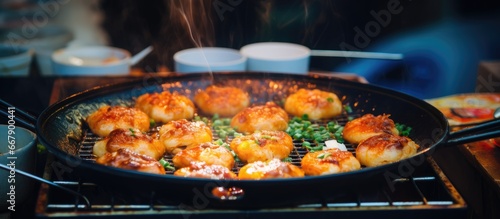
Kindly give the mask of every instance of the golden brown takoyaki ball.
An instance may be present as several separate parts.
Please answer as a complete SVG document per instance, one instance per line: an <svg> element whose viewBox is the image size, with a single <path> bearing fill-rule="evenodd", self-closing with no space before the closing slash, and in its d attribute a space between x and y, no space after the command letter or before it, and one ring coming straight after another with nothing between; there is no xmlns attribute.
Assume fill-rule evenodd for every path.
<svg viewBox="0 0 500 219"><path fill-rule="evenodd" d="M188 177L200 178L217 179L237 179L237 175L229 169L223 166L219 165L208 165L203 162L193 162L190 166L181 168L175 171L174 174L175 176Z"/></svg>
<svg viewBox="0 0 500 219"><path fill-rule="evenodd" d="M159 93L150 93L139 96L136 101L135 107L145 112L151 118L156 122L166 123L170 121L182 119L190 119L194 117L195 108L193 102L187 97L176 92L171 93L171 92L166 91Z"/></svg>
<svg viewBox="0 0 500 219"><path fill-rule="evenodd" d="M139 130L130 128L129 130L119 129L113 130L108 136L103 139L96 142L93 148L93 154L99 157L103 156L106 152L114 152L122 148L125 148L137 153L149 156L157 160L158 160L162 157L166 150L162 143L159 140L147 135Z"/></svg>
<svg viewBox="0 0 500 219"><path fill-rule="evenodd" d="M237 114L233 117L231 121L230 126L234 128L239 132L246 133L252 133L259 130L273 130L284 131L288 126L288 122L289 118L287 113L283 109L273 102L268 102L264 105L256 106L247 108Z"/></svg>
<svg viewBox="0 0 500 219"><path fill-rule="evenodd" d="M159 174L166 174L164 167L155 159L145 155L139 154L127 149L122 148L118 150L110 153L110 151L97 159L96 162L103 165L115 167L130 170L134 170L142 172L152 173Z"/></svg>
<svg viewBox="0 0 500 219"><path fill-rule="evenodd" d="M97 135L103 137L107 136L112 131L119 128L127 130L130 128L134 128L138 129L142 132L148 131L150 127L150 123L148 115L138 109L134 108L119 106L103 106L93 113L89 115L86 119L87 124L92 132Z"/></svg>
<svg viewBox="0 0 500 219"><path fill-rule="evenodd" d="M288 157L290 153L293 149L293 141L291 137L285 132L281 131L270 131L264 130L262 131L257 131L250 135L236 137L232 140L230 144L230 148L234 151L241 161L250 163L257 161L265 161L270 160L275 158L282 159Z"/></svg>
<svg viewBox="0 0 500 219"><path fill-rule="evenodd" d="M360 163L354 156L351 152L347 151L342 151L336 148L331 149L307 153L301 160L301 165L302 169L306 175L310 175L314 176L338 173L351 171L360 169L361 167Z"/></svg>
<svg viewBox="0 0 500 219"><path fill-rule="evenodd" d="M384 133L379 135L373 136L359 143L356 149L356 157L362 165L369 167L378 166L399 161L400 160L410 157L417 153L419 146L415 142L410 139L406 137L398 136L393 135Z"/></svg>
<svg viewBox="0 0 500 219"><path fill-rule="evenodd" d="M286 98L284 106L285 111L294 116L301 117L305 114L307 114L309 119L314 120L327 119L332 118L341 114L342 110L342 103L339 99L337 95L331 92L322 91L317 89L299 89L297 92L290 95Z"/></svg>
<svg viewBox="0 0 500 219"><path fill-rule="evenodd" d="M190 166L192 162L203 162L208 165L219 165L224 166L230 169L234 166L235 161L232 153L226 148L222 146L209 142L203 143L198 146L185 149L176 154L172 159L173 163L176 168L186 167Z"/></svg>
<svg viewBox="0 0 500 219"><path fill-rule="evenodd" d="M175 154L186 148L195 147L203 143L207 142L211 142L213 137L210 127L203 122L199 121L189 121L185 119L171 121L161 126L160 131L159 129L160 140L166 148L167 152Z"/></svg>
<svg viewBox="0 0 500 219"><path fill-rule="evenodd" d="M222 117L231 117L239 112L249 106L250 100L248 94L242 90L238 88L232 87L224 87L212 85L203 90L198 91L194 97L194 102L199 109L205 114L212 115L217 114Z"/></svg>
<svg viewBox="0 0 500 219"><path fill-rule="evenodd" d="M292 164L287 162L283 162L278 159L273 159L264 162L260 161L253 162L247 164L241 168L238 174L238 178L241 180L258 180L262 179L283 178L287 178L304 177L304 172L298 167Z"/></svg>
<svg viewBox="0 0 500 219"><path fill-rule="evenodd" d="M382 115L375 116L372 114L365 114L363 116L350 121L344 126L343 133L343 138L348 142L353 144L357 144L362 141L370 137L384 133L398 135L399 133L395 126L395 124L393 120L388 117L391 116L386 114Z"/></svg>

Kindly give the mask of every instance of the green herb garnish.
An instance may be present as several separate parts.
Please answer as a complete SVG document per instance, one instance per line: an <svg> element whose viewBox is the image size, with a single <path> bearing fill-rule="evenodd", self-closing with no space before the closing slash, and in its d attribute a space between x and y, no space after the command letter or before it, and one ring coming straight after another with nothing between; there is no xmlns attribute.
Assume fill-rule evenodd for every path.
<svg viewBox="0 0 500 219"><path fill-rule="evenodd" d="M348 105L344 105L344 110L348 113L352 113L353 112L352 108Z"/></svg>
<svg viewBox="0 0 500 219"><path fill-rule="evenodd" d="M336 139L340 143L344 142L342 135L343 127L336 122L332 121L323 126L317 124L307 120L308 116L305 114L301 117L293 117L289 122L288 127L286 131L294 140L303 142L302 147L306 148L309 151L315 151L322 150L322 145L326 141L332 139ZM317 145L316 147L311 146L313 143Z"/></svg>
<svg viewBox="0 0 500 219"><path fill-rule="evenodd" d="M162 166L166 169L168 170L175 171L175 167L171 165L168 161L163 158L162 157L159 161Z"/></svg>
<svg viewBox="0 0 500 219"><path fill-rule="evenodd" d="M334 99L330 97L328 97L327 100L329 103L333 103L334 101Z"/></svg>
<svg viewBox="0 0 500 219"><path fill-rule="evenodd" d="M292 162L292 158L290 157L289 157L282 159L283 162L287 162L291 163Z"/></svg>
<svg viewBox="0 0 500 219"><path fill-rule="evenodd" d="M240 135L240 133L236 132L236 128L234 128L230 126L231 120L230 118L221 118L216 114L215 114L212 119L212 127L215 132L221 139L225 139L229 137L235 137Z"/></svg>
<svg viewBox="0 0 500 219"><path fill-rule="evenodd" d="M395 124L397 130L398 130L400 136L409 136L412 129L412 128L406 125L398 123Z"/></svg>
<svg viewBox="0 0 500 219"><path fill-rule="evenodd" d="M131 136L135 137L135 130L133 128L129 128L130 133L131 131Z"/></svg>
<svg viewBox="0 0 500 219"><path fill-rule="evenodd" d="M330 156L332 154L328 153L323 153L319 155L316 157L319 159L324 159Z"/></svg>
<svg viewBox="0 0 500 219"><path fill-rule="evenodd" d="M155 127L156 126L156 122L152 119L150 119L149 123L150 121L150 127Z"/></svg>
<svg viewBox="0 0 500 219"><path fill-rule="evenodd" d="M42 154L46 152L46 147L43 145L39 143L37 143L37 152L40 154Z"/></svg>
<svg viewBox="0 0 500 219"><path fill-rule="evenodd" d="M337 141L337 142L342 143L344 142L343 135L343 131L344 127L339 124L338 123L338 122L331 121L327 123L327 127L329 132L333 133L334 137Z"/></svg>

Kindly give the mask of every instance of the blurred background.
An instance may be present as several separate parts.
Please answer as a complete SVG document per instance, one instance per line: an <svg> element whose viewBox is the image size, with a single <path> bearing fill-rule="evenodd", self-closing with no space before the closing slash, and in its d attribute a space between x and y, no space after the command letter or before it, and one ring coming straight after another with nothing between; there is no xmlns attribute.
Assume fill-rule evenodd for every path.
<svg viewBox="0 0 500 219"><path fill-rule="evenodd" d="M299 43L315 50L328 50L378 52L403 55L402 59L397 60L336 57L311 57L310 71L341 72L354 73L364 77L371 83L391 88L422 98L430 98L457 93L474 92L478 66L481 61L500 60L500 2L491 0L468 1L464 0L358 0L354 1L318 0L153 0L146 1L127 0L5 0L0 3L0 38L3 43L29 45L35 47L36 68L41 76L50 76L50 61L46 60L54 50L67 46L109 45L125 49L135 54L151 44L156 49L135 67L147 73L173 70L173 53L183 49L201 46L228 47L238 49L247 44L265 41L273 41Z"/></svg>

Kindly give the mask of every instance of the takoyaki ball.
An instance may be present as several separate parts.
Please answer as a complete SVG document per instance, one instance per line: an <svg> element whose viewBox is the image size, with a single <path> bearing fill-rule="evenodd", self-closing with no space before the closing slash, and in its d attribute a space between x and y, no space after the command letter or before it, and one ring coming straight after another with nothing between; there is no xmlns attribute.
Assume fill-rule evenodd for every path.
<svg viewBox="0 0 500 219"><path fill-rule="evenodd" d="M192 162L190 166L184 167L177 170L174 173L175 176L188 177L200 178L217 179L237 179L237 175L226 167L219 165L208 165L203 162Z"/></svg>
<svg viewBox="0 0 500 219"><path fill-rule="evenodd" d="M289 156L289 155L293 149L293 141L291 137L285 132L281 131L270 131L264 130L262 131L257 131L250 135L236 137L232 140L230 144L230 148L234 151L241 161L250 163L257 161L265 161L275 159L273 158L283 159Z"/></svg>
<svg viewBox="0 0 500 219"><path fill-rule="evenodd" d="M393 120L388 117L391 115L381 115L375 116L372 114L366 114L361 117L352 120L346 123L343 130L343 138L350 143L357 144L364 140L373 136L385 133L390 134L399 135L398 131Z"/></svg>
<svg viewBox="0 0 500 219"><path fill-rule="evenodd" d="M129 130L119 129L113 130L108 136L103 139L96 142L93 148L93 154L99 157L103 156L106 152L114 152L122 148L126 148L136 153L146 155L158 160L162 157L166 150L162 143L159 140L147 135L139 130L130 128Z"/></svg>
<svg viewBox="0 0 500 219"><path fill-rule="evenodd" d="M122 148L114 152L109 153L109 152L98 158L97 158L96 162L103 165L115 167L130 170L134 170L142 172L152 173L159 174L165 174L166 172L163 166L155 159L146 155L136 153L132 151L127 149Z"/></svg>
<svg viewBox="0 0 500 219"><path fill-rule="evenodd" d="M175 167L178 168L186 167L190 166L192 162L203 162L208 165L219 165L224 166L230 169L234 166L235 161L233 155L229 150L222 146L209 142L203 143L198 146L185 149L181 151L174 156L172 160Z"/></svg>
<svg viewBox="0 0 500 219"><path fill-rule="evenodd" d="M287 178L304 177L304 172L298 167L292 164L287 162L283 162L278 159L273 159L268 161L262 162L264 161L257 161L252 163L248 163L240 169L238 176L239 179L244 180L258 180L262 179L283 178Z"/></svg>
<svg viewBox="0 0 500 219"><path fill-rule="evenodd" d="M348 151L342 151L336 148L332 148L327 150L312 152L306 154L301 161L301 165L302 169L306 175L316 176L321 175L332 174L357 170L361 168L360 162L356 159L352 153Z"/></svg>
<svg viewBox="0 0 500 219"><path fill-rule="evenodd" d="M275 130L284 131L288 126L288 122L289 118L287 113L279 106L273 102L268 102L264 105L256 106L247 108L241 111L234 116L231 121L230 126L234 128L239 132L246 133L252 133L259 130Z"/></svg>
<svg viewBox="0 0 500 219"><path fill-rule="evenodd" d="M212 115L217 114L222 117L231 117L239 112L249 106L250 100L248 94L242 90L238 88L232 87L223 87L212 85L203 90L198 91L194 97L194 102L199 109L205 114Z"/></svg>
<svg viewBox="0 0 500 219"><path fill-rule="evenodd" d="M139 130L142 132L148 131L150 127L150 121L148 115L138 109L134 108L119 106L103 106L93 113L89 115L86 119L86 121L91 131L95 134L99 136L104 137L114 130L119 128L124 129L134 128Z"/></svg>
<svg viewBox="0 0 500 219"><path fill-rule="evenodd" d="M166 148L167 152L174 154L178 153L183 149L195 147L202 143L211 142L213 137L210 127L201 121L189 121L185 119L171 121L161 126L160 131L159 129L160 140Z"/></svg>
<svg viewBox="0 0 500 219"><path fill-rule="evenodd" d="M311 90L307 89L299 89L297 92L290 95L286 98L284 106L285 111L292 115L299 117L304 116L302 115L307 114L309 119L314 120L327 119L332 118L341 114L342 110L342 103L336 94L329 92L323 91L316 89Z"/></svg>
<svg viewBox="0 0 500 219"><path fill-rule="evenodd" d="M182 119L190 119L194 117L195 108L193 102L187 97L176 92L170 93L172 92L165 91L161 93L150 93L142 95L137 98L135 107L136 107L143 111L147 114L156 122L166 123L170 121Z"/></svg>
<svg viewBox="0 0 500 219"><path fill-rule="evenodd" d="M397 136L390 134L384 134L373 136L363 141L357 146L356 151L356 157L362 165L369 167L378 166L399 161L400 160L410 157L417 153L419 146L413 141L407 137Z"/></svg>

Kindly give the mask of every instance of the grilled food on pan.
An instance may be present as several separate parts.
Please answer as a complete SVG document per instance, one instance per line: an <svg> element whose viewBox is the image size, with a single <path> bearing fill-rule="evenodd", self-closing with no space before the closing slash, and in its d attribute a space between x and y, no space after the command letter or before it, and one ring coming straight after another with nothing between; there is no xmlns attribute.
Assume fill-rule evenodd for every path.
<svg viewBox="0 0 500 219"><path fill-rule="evenodd" d="M277 178L285 178L304 177L304 172L298 167L292 164L287 162L283 162L278 159L273 159L266 162L258 161L247 164L240 169L238 176L239 179L246 180L255 180Z"/></svg>
<svg viewBox="0 0 500 219"><path fill-rule="evenodd" d="M167 152L175 154L186 148L195 147L202 143L208 142L212 142L212 132L209 126L207 126L204 122L198 121L189 121L185 119L171 121L162 126L159 131L160 136L160 140L166 148Z"/></svg>
<svg viewBox="0 0 500 219"><path fill-rule="evenodd" d="M329 92L322 91L317 89L310 90L306 89L299 89L296 93L292 94L286 98L284 106L285 111L292 115L300 117L307 113L309 119L314 120L326 119L334 117L340 115L342 111L342 103L336 94Z"/></svg>
<svg viewBox="0 0 500 219"><path fill-rule="evenodd" d="M394 162L410 157L416 153L419 147L416 143L409 138L390 134L385 133L373 136L359 143L356 149L356 157L362 165L369 167L378 166Z"/></svg>
<svg viewBox="0 0 500 219"><path fill-rule="evenodd" d="M239 132L246 133L252 133L259 130L275 130L284 131L288 126L288 122L289 118L287 113L283 109L273 102L268 102L264 105L256 106L247 108L237 114L233 117L231 121L230 126L234 128Z"/></svg>
<svg viewBox="0 0 500 219"><path fill-rule="evenodd" d="M187 97L176 92L172 93L165 91L161 93L150 93L139 96L136 101L135 107L136 107L143 111L152 118L155 122L159 122L166 123L170 121L182 119L190 119L194 117L195 108L193 102Z"/></svg>
<svg viewBox="0 0 500 219"><path fill-rule="evenodd" d="M148 115L138 109L134 108L125 107L119 106L103 106L93 113L89 115L86 119L87 124L93 133L99 136L104 137L114 130L119 128L124 129L135 128L140 130L141 132L148 131L150 127L150 123Z"/></svg>
<svg viewBox="0 0 500 219"><path fill-rule="evenodd" d="M127 149L136 153L146 155L153 158L157 160L162 157L166 150L159 140L147 135L139 130L130 128L129 130L119 129L113 130L107 137L101 140L96 142L93 148L93 154L99 157L103 156L106 152L113 152L117 151L122 148Z"/></svg>
<svg viewBox="0 0 500 219"><path fill-rule="evenodd" d="M326 150L307 153L301 160L301 165L302 169L306 175L312 175L312 176L338 173L351 171L360 169L361 167L360 162L355 158L351 152L347 151L342 151L336 148Z"/></svg>
<svg viewBox="0 0 500 219"><path fill-rule="evenodd" d="M220 179L237 179L237 175L227 168L223 166L219 165L208 165L203 162L192 162L190 166L179 169L174 172L174 176L191 177L199 178Z"/></svg>
<svg viewBox="0 0 500 219"><path fill-rule="evenodd" d="M364 140L373 136L385 133L390 134L398 135L399 133L397 129L393 120L388 117L391 115L381 115L375 116L372 114L365 114L363 116L350 121L346 124L343 130L343 138L350 143L357 144Z"/></svg>
<svg viewBox="0 0 500 219"><path fill-rule="evenodd" d="M192 162L203 162L208 165L220 165L230 169L234 166L235 161L233 155L229 150L222 146L209 142L203 143L195 147L188 148L179 152L172 159L173 163L176 168L189 167Z"/></svg>
<svg viewBox="0 0 500 219"><path fill-rule="evenodd" d="M199 90L194 97L194 102L199 109L205 114L212 115L217 114L222 117L231 117L239 112L249 106L250 100L248 94L242 90L238 88L232 87L221 87L213 85L208 87L204 90Z"/></svg>
<svg viewBox="0 0 500 219"><path fill-rule="evenodd" d="M257 131L250 135L244 136L240 136L233 139L230 144L231 149L237 154L240 160L250 163L256 161L265 161L275 159L273 158L283 159L289 156L290 153L293 149L293 141L291 137L285 132L281 131L270 131L265 130L261 131Z"/></svg>
<svg viewBox="0 0 500 219"><path fill-rule="evenodd" d="M160 174L165 174L165 170L163 166L155 159L148 156L136 153L128 149L120 149L111 153L107 153L97 159L96 162L103 165L116 167L119 168L144 172Z"/></svg>

